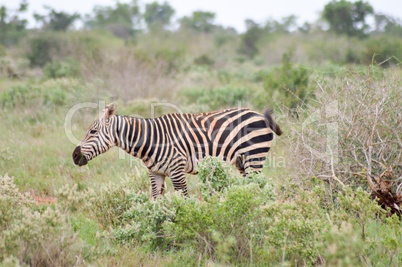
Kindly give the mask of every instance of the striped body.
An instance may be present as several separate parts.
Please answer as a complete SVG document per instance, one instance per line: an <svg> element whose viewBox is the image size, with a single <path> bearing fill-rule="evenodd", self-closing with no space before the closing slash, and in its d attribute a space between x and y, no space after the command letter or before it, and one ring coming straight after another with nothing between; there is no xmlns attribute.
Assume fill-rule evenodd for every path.
<svg viewBox="0 0 402 267"><path fill-rule="evenodd" d="M264 162L273 140L273 132L270 126L271 118L248 109L235 109L195 114L170 114L154 119L143 119L126 116L111 115L102 124L102 119L94 123L88 131L87 135L78 147L81 155L85 157L84 163L104 152L113 145L117 146L133 156L142 159L149 170L152 186L152 194L154 198L163 193L165 176L169 176L176 190L181 190L187 195L187 189L185 179L185 173L197 174L197 163L207 156L219 157L235 165L243 175L252 172L261 171ZM91 129L97 129L96 133L92 130L93 136L91 136ZM79 165L79 161L73 160Z"/></svg>

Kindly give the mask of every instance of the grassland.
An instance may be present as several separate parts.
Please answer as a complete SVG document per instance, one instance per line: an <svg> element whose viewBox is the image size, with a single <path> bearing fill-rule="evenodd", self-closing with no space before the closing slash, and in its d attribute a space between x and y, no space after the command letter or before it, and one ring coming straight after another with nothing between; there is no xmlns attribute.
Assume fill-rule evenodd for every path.
<svg viewBox="0 0 402 267"><path fill-rule="evenodd" d="M267 47L261 47L260 57L253 60L238 59L235 55L234 41L217 48L211 35L182 36L165 34L163 45L157 45L161 37L144 36L134 45L127 44L116 38L91 33L90 37L99 42L85 42L80 32L65 36L68 46L76 47L66 60L56 53L52 64L42 68L29 68L21 55L22 48L9 49L6 59L17 67L18 78L7 78L5 74L0 80L0 259L1 265L64 266L278 266L399 266L402 261L402 239L400 218L383 209L370 196L372 189L367 182L367 176L375 180L390 166L394 167L391 179L398 180L401 176L401 104L402 71L398 65L385 68L375 65L340 65L328 55L320 54L322 48L334 56L345 58L350 41L328 35L329 43L292 34L273 38ZM90 162L89 166L79 168L72 163L71 154L76 144L71 142L65 128L65 121L71 122L71 132L80 140L91 122L98 117L98 109L82 108L71 117L67 116L72 107L83 102L97 103L117 102L117 113L149 117L175 111L196 112L241 105L261 111L267 106L274 108L276 119L286 133L276 140L263 173L243 180L232 168L214 159L204 163L199 176L188 176L190 198L175 194L169 180L167 196L150 202L150 181L142 163L114 149ZM221 171L214 174L217 186L224 180L228 185L212 196L202 181L212 167ZM38 205L34 199L39 196L51 198L54 203ZM367 151L371 151L374 162L366 164ZM286 47L285 43L301 43L296 48ZM335 145L328 137L336 131ZM200 60L203 55L215 61ZM393 184L393 191L399 191L398 184ZM335 100L336 112L330 109Z"/></svg>

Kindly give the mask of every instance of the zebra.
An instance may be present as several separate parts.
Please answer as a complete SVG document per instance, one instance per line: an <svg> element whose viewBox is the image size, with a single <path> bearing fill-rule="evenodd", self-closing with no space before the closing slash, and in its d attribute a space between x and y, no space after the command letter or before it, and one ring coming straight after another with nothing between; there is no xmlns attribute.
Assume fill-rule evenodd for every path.
<svg viewBox="0 0 402 267"><path fill-rule="evenodd" d="M101 116L91 124L80 144L73 150L72 157L75 164L81 166L86 165L90 160L116 146L133 156L141 159L148 169L152 190L152 195L154 199L163 194L166 175L170 178L175 189L187 196L187 189L185 174L197 174L197 163L207 156L219 157L235 166L243 176L253 172L260 172L270 149L273 138L273 132L280 137L282 131L272 118L269 108L262 114L246 108L234 108L204 113L192 114L172 113L160 117L147 119L125 116L115 115L116 104L109 104L103 111Z"/></svg>

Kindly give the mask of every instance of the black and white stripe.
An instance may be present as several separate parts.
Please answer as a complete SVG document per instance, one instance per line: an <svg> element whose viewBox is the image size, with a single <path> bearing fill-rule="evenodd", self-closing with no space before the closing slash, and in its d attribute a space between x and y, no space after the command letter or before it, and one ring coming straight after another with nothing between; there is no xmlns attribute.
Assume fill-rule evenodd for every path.
<svg viewBox="0 0 402 267"><path fill-rule="evenodd" d="M245 175L251 172L259 172L262 168L273 139L273 132L280 136L281 132L279 127L273 120L268 110L263 115L249 109L237 108L198 114L170 114L152 119L146 119L114 115L115 105L109 105L105 109L101 118L93 123L80 145L74 150L73 155L74 162L78 165L84 165L90 160L100 154L106 152L111 146L117 146L133 156L142 159L149 170L152 187L152 194L154 198L163 193L165 177L170 176L175 189L187 194L187 188L185 178L186 173L197 174L197 163L207 156L219 157L235 165L240 172Z"/></svg>

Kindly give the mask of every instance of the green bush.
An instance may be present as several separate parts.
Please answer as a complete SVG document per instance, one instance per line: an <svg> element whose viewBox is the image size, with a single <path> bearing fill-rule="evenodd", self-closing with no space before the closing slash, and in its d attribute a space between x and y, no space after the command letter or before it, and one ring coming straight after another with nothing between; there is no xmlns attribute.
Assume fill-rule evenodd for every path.
<svg viewBox="0 0 402 267"><path fill-rule="evenodd" d="M127 190L125 196L109 197L105 199L103 194L96 194L98 203L90 204L99 207L107 207L101 212L97 216L105 228L112 227L111 233L114 240L120 244L132 246L141 246L151 250L162 249L176 250L189 249L202 252L221 263L230 263L241 262L243 257L248 258L253 250L264 243L264 233L265 221L262 216L262 206L273 201L275 197L273 188L261 174L252 175L248 178L239 177L231 177L222 165L223 161L213 158L208 158L200 167L201 176L209 175L215 190L219 191L219 195L208 196L204 202L192 196L186 198L178 192L172 194L168 193L154 201L150 200L149 193ZM100 214L114 214L115 221L105 222ZM112 195L119 187L113 186L108 190ZM215 171L210 175L211 165L217 166Z"/></svg>
<svg viewBox="0 0 402 267"><path fill-rule="evenodd" d="M242 262L251 257L253 252L260 249L264 243L266 226L261 207L270 201L266 197L267 193L256 184L252 183L246 186L234 186L219 197L213 197L206 201L199 201L193 198L187 200L177 209L177 213L174 220L165 222L164 226L165 234L173 247L186 248L190 247L221 263L229 263L234 264Z"/></svg>
<svg viewBox="0 0 402 267"><path fill-rule="evenodd" d="M380 37L376 38L372 38L366 41L366 48L363 55L363 63L368 65L373 63L378 64L383 67L387 67L400 64L402 59L402 43L401 39L397 38L387 37Z"/></svg>
<svg viewBox="0 0 402 267"><path fill-rule="evenodd" d="M209 57L208 55L204 54L194 59L194 64L197 65L204 66L202 65L208 66L212 66L214 64L214 60Z"/></svg>
<svg viewBox="0 0 402 267"><path fill-rule="evenodd" d="M228 172L228 168L229 166L222 161L216 158L211 157L207 157L202 160L198 165L198 169L197 177L201 182L202 184L200 189L203 196L208 197L215 194L221 194L233 181L230 176Z"/></svg>
<svg viewBox="0 0 402 267"><path fill-rule="evenodd" d="M179 205L175 202L183 203L185 198L177 193L173 196L167 195L154 201L151 201L148 193L137 193L135 194L131 194L128 198L130 206L123 214L120 225L114 229L113 234L114 238L122 244L139 245L145 245L152 249L159 247L163 247L165 243L165 235L162 226L166 222L174 220L176 216L176 210Z"/></svg>
<svg viewBox="0 0 402 267"><path fill-rule="evenodd" d="M264 88L266 92L270 97L266 97L269 99L277 92L279 92L279 96L277 100L292 111L301 106L307 103L307 102L311 97L309 85L309 71L305 67L296 65L291 62L292 53L285 53L282 58L282 66L275 68L265 76L264 83Z"/></svg>
<svg viewBox="0 0 402 267"><path fill-rule="evenodd" d="M68 98L73 96L80 91L81 87L76 80L68 79L61 79L57 80L51 80L41 83L36 83L30 82L23 85L14 86L7 89L4 92L0 93L0 104L2 108L21 109L34 108L41 109L39 108L49 107L53 108L63 106L67 103Z"/></svg>
<svg viewBox="0 0 402 267"><path fill-rule="evenodd" d="M163 63L166 68L165 70L166 74L173 74L177 72L180 68L183 62L184 56L184 55L183 51L179 50L160 50L155 53L155 57L154 61L159 62L163 62Z"/></svg>
<svg viewBox="0 0 402 267"><path fill-rule="evenodd" d="M36 207L28 195L21 194L8 176L3 177L0 184L0 250L2 257L0 261L33 264L40 260L51 260L61 265L70 265L72 255L79 255L76 259L89 261L99 253L106 253L114 258L126 249L137 251L133 255L158 255L161 251L170 258L181 257L183 262L194 262L193 257L198 257L198 264L245 265L263 266L269 263L273 265L339 265L358 264L362 260L389 266L401 260L400 251L401 242L400 223L396 216L386 218L378 205L361 189L354 191L348 187L333 196L328 196L328 184L318 182L307 190L297 186L291 195L275 195L273 183L260 174L254 174L247 177L231 176L223 165L210 175L216 190L221 189L219 193L202 200L194 196L184 197L180 192L170 193L151 201L148 190L144 190L142 183L124 181L118 184L110 183L96 190L80 190L77 186L61 188L57 196L59 202L53 207ZM223 162L211 157L200 166L201 176L211 174L211 166L219 166ZM48 259L37 247L43 247L54 254ZM83 246L77 236L90 243L90 247ZM225 185L218 183L218 178L224 179ZM72 236L72 230L78 232Z"/></svg>
<svg viewBox="0 0 402 267"><path fill-rule="evenodd" d="M323 234L323 240L321 251L321 259L328 265L359 265L362 258L366 261L386 266L397 266L396 262L400 262L401 258L400 252L401 238L401 233L394 233L395 229L400 229L401 223L397 216L385 217L386 213L376 202L371 199L369 194L360 188L353 190L349 187L345 187L343 192L338 193L334 207L329 213L329 230Z"/></svg>
<svg viewBox="0 0 402 267"><path fill-rule="evenodd" d="M29 60L31 67L43 67L48 63L52 61L53 54L57 52L60 48L61 44L59 39L55 35L49 34L40 34L28 40L29 50L26 56Z"/></svg>
<svg viewBox="0 0 402 267"><path fill-rule="evenodd" d="M53 79L67 77L75 77L79 75L80 73L80 68L79 63L73 60L68 60L66 61L50 62L46 64L43 70L44 77L47 79Z"/></svg>
<svg viewBox="0 0 402 267"><path fill-rule="evenodd" d="M82 253L80 241L69 226L67 215L56 207L51 207L41 208L36 206L30 195L21 193L14 184L14 179L6 175L0 177L0 264L12 258L21 265L40 266L66 266L79 263L83 263L84 258Z"/></svg>
<svg viewBox="0 0 402 267"><path fill-rule="evenodd" d="M200 191L205 199L209 199L210 197L215 195L222 196L222 194L228 190L230 190L237 186L247 186L251 184L257 185L261 188L267 187L266 189L270 188L269 190L271 195L267 197L267 200L273 200L274 198L273 190L267 180L267 179L263 173L254 173L248 174L246 178L245 178L238 174L234 175L229 172L232 166L218 158L210 157L205 157L198 165L198 169L197 178L201 183Z"/></svg>
<svg viewBox="0 0 402 267"><path fill-rule="evenodd" d="M214 110L223 108L234 107L239 106L239 104L244 105L249 102L253 98L253 94L251 90L247 88L241 87L236 87L229 86L225 87L220 87L212 89L207 89L201 88L184 90L181 93L189 103L194 103L198 105L205 105Z"/></svg>
<svg viewBox="0 0 402 267"><path fill-rule="evenodd" d="M295 197L295 201L275 202L265 208L263 217L266 221L265 240L264 249L269 253L261 256L266 257L269 262L286 262L292 265L314 265L320 253L320 245L323 240L323 235L329 228L328 223L325 218L324 210L320 208L317 196L314 194L301 192L301 194Z"/></svg>
<svg viewBox="0 0 402 267"><path fill-rule="evenodd" d="M117 187L111 184L109 184L101 189L100 191L93 195L91 209L97 219L104 228L112 226L116 227L122 224L124 217L125 212L131 207L133 195L137 195L131 193L126 188L126 190L122 187Z"/></svg>

